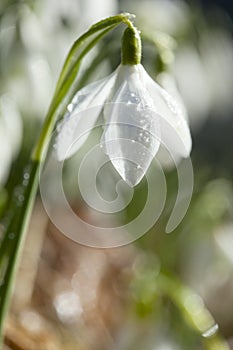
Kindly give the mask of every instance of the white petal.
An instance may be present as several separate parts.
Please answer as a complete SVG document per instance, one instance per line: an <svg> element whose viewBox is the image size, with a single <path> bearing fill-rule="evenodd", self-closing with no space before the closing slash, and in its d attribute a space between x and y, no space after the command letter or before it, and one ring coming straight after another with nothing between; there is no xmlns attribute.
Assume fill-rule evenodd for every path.
<svg viewBox="0 0 233 350"><path fill-rule="evenodd" d="M163 72L159 74L156 79L163 89L164 89L176 100L180 107L182 115L183 115L186 120L188 120L188 114L185 106L182 100L182 98L178 90L175 79L174 80L173 76L166 72Z"/></svg>
<svg viewBox="0 0 233 350"><path fill-rule="evenodd" d="M142 66L141 69L141 74L145 77L147 89L153 99L154 103L159 115L159 120L161 131L161 144L170 152L173 157L187 157L190 153L192 144L189 127L185 117L184 109L181 104L163 89L155 82L151 79Z"/></svg>
<svg viewBox="0 0 233 350"><path fill-rule="evenodd" d="M72 100L71 104L67 106L68 111L63 120L57 127L58 131L55 147L58 160L61 161L70 157L76 152L77 152L86 140L95 124L98 117L103 107L103 105L111 91L111 90L116 78L117 72L116 70L114 73L100 81L88 85L79 91Z"/></svg>
<svg viewBox="0 0 233 350"><path fill-rule="evenodd" d="M160 131L157 114L153 106L153 102L143 85L139 72L139 65L135 66L121 66L116 84L121 85L113 97L111 102L106 106L104 111L107 124L101 140L104 151L109 157L114 166L121 176L130 186L134 186L138 184L146 172L152 160L159 148ZM120 84L121 79L125 82Z"/></svg>

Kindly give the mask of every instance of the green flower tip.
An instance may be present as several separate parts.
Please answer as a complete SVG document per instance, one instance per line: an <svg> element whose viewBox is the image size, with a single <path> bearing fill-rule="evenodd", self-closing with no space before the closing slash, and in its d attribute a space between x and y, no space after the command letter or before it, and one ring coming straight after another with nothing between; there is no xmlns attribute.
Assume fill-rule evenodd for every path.
<svg viewBox="0 0 233 350"><path fill-rule="evenodd" d="M140 34L136 27L132 25L125 30L122 39L122 64L125 65L135 65L140 64L141 60L141 41Z"/></svg>

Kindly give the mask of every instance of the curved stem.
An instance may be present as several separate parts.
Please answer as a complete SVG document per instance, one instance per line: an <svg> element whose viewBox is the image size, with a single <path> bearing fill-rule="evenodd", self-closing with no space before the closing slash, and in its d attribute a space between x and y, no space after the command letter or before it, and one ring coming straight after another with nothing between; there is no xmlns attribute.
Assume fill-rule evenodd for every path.
<svg viewBox="0 0 233 350"><path fill-rule="evenodd" d="M158 278L158 285L162 292L169 297L174 304L180 311L183 316L184 320L188 323L191 328L201 336L203 344L206 350L230 350L228 345L218 332L218 326L213 317L210 313L206 308L200 296L198 295L189 288L173 277L161 273Z"/></svg>
<svg viewBox="0 0 233 350"><path fill-rule="evenodd" d="M54 95L48 112L42 132L37 144L34 149L32 155L32 159L39 160L43 159L44 155L46 152L47 145L44 144L48 134L52 132L55 122L56 117L55 112L57 111L58 105L60 105L64 98L71 85L75 79L77 73L82 59L100 39L119 24L124 23L131 27L133 23L129 20L133 15L126 13L122 13L124 14L117 15L101 21L95 24L85 33L78 39L74 43L67 57L63 66L62 71L58 80ZM80 48L84 45L86 40L91 36L102 30L102 32L95 38L92 41L82 52L80 55L78 55Z"/></svg>
<svg viewBox="0 0 233 350"><path fill-rule="evenodd" d="M25 239L27 226L30 218L33 205L37 190L38 184L38 180L40 164L39 162L32 162L30 172L28 186L25 192L24 196L25 206L19 211L17 221L16 217L11 223L6 233L7 240L11 242L10 251L11 254L9 254L8 261L4 275L5 275L0 286L0 301L1 305L0 312L0 346L1 348L4 321L6 317L9 305L11 293L15 277L17 270L18 261L22 251Z"/></svg>
<svg viewBox="0 0 233 350"><path fill-rule="evenodd" d="M131 23L130 17L131 19L134 15L127 13L124 13L105 19L91 26L89 30L76 40L71 49L67 57L63 66L62 71L58 80L57 86L56 90L58 90L62 84L63 84L73 67L69 64L76 58L74 58L77 51L83 44L88 37L94 34L99 31L104 29L107 27L115 26L123 22L124 23L128 25L126 26L132 26L132 21Z"/></svg>
<svg viewBox="0 0 233 350"><path fill-rule="evenodd" d="M100 39L116 26L116 25L106 29L90 42L90 43L82 52L79 56L75 63L69 71L63 83L60 87L60 89L56 89L55 93L50 106L47 116L45 120L43 129L36 145L32 153L32 159L39 161L43 161L46 154L48 143L46 140L49 140L48 137L52 132L57 119L57 111L59 107L62 103L75 79L79 70L81 62L83 58L97 43Z"/></svg>
<svg viewBox="0 0 233 350"><path fill-rule="evenodd" d="M7 246L9 250L7 255L4 249L0 251L0 270L2 282L0 286L0 349L1 347L4 321L8 311L11 294L19 259L22 251L28 224L38 188L38 180L40 168L45 158L50 140L58 115L58 111L63 102L70 90L80 68L81 61L85 56L94 46L97 42L111 30L121 23L130 24L130 14L121 14L99 22L94 25L75 42L68 55L59 78L56 89L45 120L40 136L31 156L30 167L27 171L28 181L26 186L23 185L24 179L21 184L23 191L18 199L12 199L12 210L13 216L5 230L2 242L3 248ZM86 44L86 39L97 34L90 42ZM7 257L7 264L3 266Z"/></svg>

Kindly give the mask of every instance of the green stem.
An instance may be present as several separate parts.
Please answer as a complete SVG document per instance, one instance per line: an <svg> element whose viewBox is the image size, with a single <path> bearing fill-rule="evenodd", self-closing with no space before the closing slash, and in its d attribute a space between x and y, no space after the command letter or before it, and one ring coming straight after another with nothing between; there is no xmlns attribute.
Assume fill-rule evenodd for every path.
<svg viewBox="0 0 233 350"><path fill-rule="evenodd" d="M62 71L58 80L54 95L49 109L41 135L36 146L33 151L32 155L32 159L39 160L43 159L48 145L44 143L47 138L47 135L51 134L55 123L52 119L56 119L55 113L59 105L66 95L77 74L81 61L85 55L89 52L100 39L119 24L124 22L128 26L133 27L130 19L133 15L126 13L122 13L122 14L115 16L109 18L101 21L95 24L85 33L78 39L74 43L67 57L63 66ZM105 31L92 40L92 41L82 52L78 57L76 57L79 52L80 48L84 45L86 40L91 36L102 30Z"/></svg>
<svg viewBox="0 0 233 350"><path fill-rule="evenodd" d="M218 327L214 319L208 310L206 309L202 300L198 295L189 288L183 285L177 280L173 277L164 274L160 274L158 278L158 285L162 292L170 298L174 304L179 309L185 320L191 328L201 336L204 346L206 350L230 350L229 347L225 341L218 333Z"/></svg>
<svg viewBox="0 0 233 350"><path fill-rule="evenodd" d="M72 91L70 95L69 100L73 101L72 100L77 92L78 91L85 86L88 82L90 77L96 70L104 59L109 55L111 50L110 46L106 48L105 49L103 44L99 49L99 51L95 57L93 59L89 67L87 68L79 81L75 81L73 85ZM59 115L63 116L65 114L66 110L66 104L62 109Z"/></svg>
<svg viewBox="0 0 233 350"><path fill-rule="evenodd" d="M74 65L69 66L71 65L70 64L75 57L75 55L77 51L84 43L87 38L91 35L95 34L99 31L112 26L114 27L121 23L124 23L128 25L126 26L132 26L130 19L133 15L128 13L122 13L122 14L115 16L109 18L101 21L91 26L88 32L84 33L81 37L76 40L71 49L64 64L62 71L58 80L57 87L57 91L67 78Z"/></svg>
<svg viewBox="0 0 233 350"><path fill-rule="evenodd" d="M32 159L40 161L44 159L46 154L49 141L48 135L51 135L52 132L57 119L57 111L59 106L61 105L76 77L82 60L85 55L96 45L99 40L115 27L115 25L106 29L90 42L87 46L82 52L76 60L75 65L72 65L72 67L67 74L65 79L62 85L60 85L60 89L56 89L55 94L53 98L46 118L44 124L44 126L38 141L33 151L32 155Z"/></svg>
<svg viewBox="0 0 233 350"><path fill-rule="evenodd" d="M5 250L0 250L0 271L2 274L2 268L6 258L8 262L2 277L4 280L0 287L0 349L2 344L3 328L4 322L8 311L12 289L19 260L22 250L28 224L38 188L38 180L40 167L46 156L51 137L58 115L58 111L64 100L70 90L79 70L82 59L94 46L100 39L119 24L123 23L132 25L130 21L131 14L121 14L99 22L94 25L75 42L68 55L59 78L55 92L51 103L38 141L32 153L30 164L30 169L28 172L29 178L26 188L24 185L23 198L23 203L12 200L14 218L10 222L5 231L3 239L1 243L4 249L7 245L8 251L7 257ZM86 40L91 36L97 34L90 42L86 44Z"/></svg>
<svg viewBox="0 0 233 350"><path fill-rule="evenodd" d="M20 211L18 220L12 221L7 232L7 238L13 242L11 249L12 253L9 258L5 273L4 272L5 277L1 284L0 289L0 300L1 304L0 319L0 347L2 343L3 329L4 321L6 317L9 305L11 293L17 270L18 263L23 247L30 217L36 195L38 184L38 180L40 164L39 162L31 162L30 177L26 191L24 197L25 204L22 209L22 212ZM8 235L13 235L11 237Z"/></svg>

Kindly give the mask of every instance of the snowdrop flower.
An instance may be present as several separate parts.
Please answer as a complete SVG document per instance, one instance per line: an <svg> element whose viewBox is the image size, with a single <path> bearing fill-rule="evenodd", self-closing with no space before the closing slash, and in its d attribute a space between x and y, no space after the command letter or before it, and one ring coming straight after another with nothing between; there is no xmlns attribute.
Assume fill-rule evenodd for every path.
<svg viewBox="0 0 233 350"><path fill-rule="evenodd" d="M63 121L58 125L58 134L55 147L58 160L62 161L74 154L86 140L102 110L106 123L101 140L101 146L110 159L115 168L121 176L131 187L138 184L148 169L152 160L161 147L165 146L173 157L188 157L191 147L191 139L188 125L181 104L155 82L151 78L140 63L141 55L141 48L140 37L135 28L127 28L124 34L122 44L122 63L113 74L100 81L90 84L79 91L74 98Z"/></svg>

